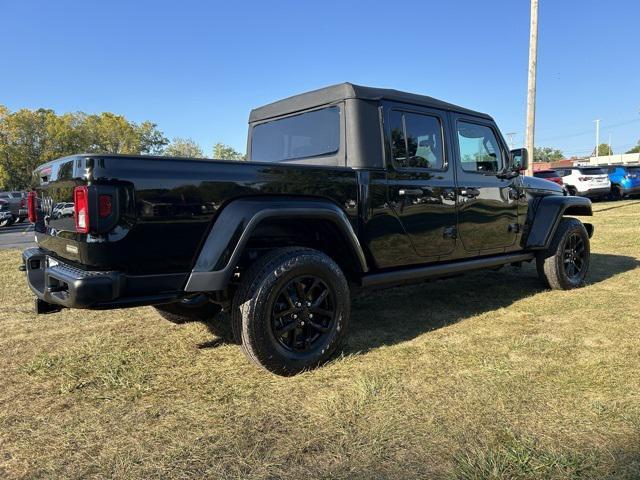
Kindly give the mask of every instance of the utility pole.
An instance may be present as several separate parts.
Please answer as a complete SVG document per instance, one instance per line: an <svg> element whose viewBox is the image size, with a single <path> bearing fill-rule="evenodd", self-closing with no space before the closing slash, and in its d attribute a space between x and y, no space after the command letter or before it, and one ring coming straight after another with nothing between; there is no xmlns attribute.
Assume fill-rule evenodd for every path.
<svg viewBox="0 0 640 480"><path fill-rule="evenodd" d="M599 156L599 141L600 119L597 119L593 121L596 123L596 141L595 154L596 160Z"/></svg>
<svg viewBox="0 0 640 480"><path fill-rule="evenodd" d="M611 133L609 133L609 134L608 142L608 146L609 156L613 155L612 154L611 135Z"/></svg>
<svg viewBox="0 0 640 480"><path fill-rule="evenodd" d="M527 112L526 135L526 145L530 158L529 165L526 174L531 176L533 171L534 151L535 112L536 92L537 49L538 19L538 0L531 0L530 35L529 54L528 77Z"/></svg>
<svg viewBox="0 0 640 480"><path fill-rule="evenodd" d="M506 134L508 138L508 145L510 150L513 149L513 137L518 133L516 132L508 132L510 133L506 133Z"/></svg>

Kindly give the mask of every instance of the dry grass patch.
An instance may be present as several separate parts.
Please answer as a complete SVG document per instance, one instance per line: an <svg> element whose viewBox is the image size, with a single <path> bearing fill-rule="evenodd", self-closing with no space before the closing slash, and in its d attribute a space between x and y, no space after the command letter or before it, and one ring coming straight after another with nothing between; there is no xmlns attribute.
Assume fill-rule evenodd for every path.
<svg viewBox="0 0 640 480"><path fill-rule="evenodd" d="M0 477L7 478L203 478L462 478L466 479L601 478L640 478L640 221L640 202L596 203L594 253L588 286L576 292L544 291L530 266L493 272L480 272L449 280L370 294L354 300L352 330L342 354L323 368L284 380L252 367L235 346L218 343L204 324L171 325L149 308L105 312L72 311L36 317L21 273L17 271L19 251L0 251L0 270L3 281L0 299Z"/></svg>

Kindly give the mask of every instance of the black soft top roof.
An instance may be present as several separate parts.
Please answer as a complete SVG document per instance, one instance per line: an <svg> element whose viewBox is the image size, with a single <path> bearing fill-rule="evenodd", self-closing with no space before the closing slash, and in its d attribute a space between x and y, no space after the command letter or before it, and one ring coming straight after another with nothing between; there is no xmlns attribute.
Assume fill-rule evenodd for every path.
<svg viewBox="0 0 640 480"><path fill-rule="evenodd" d="M387 100L457 112L480 117L491 119L489 115L464 108L428 96L409 93L396 90L360 86L349 83L342 83L297 95L253 109L250 114L249 121L251 123L279 116L297 112L347 99L358 99L374 101Z"/></svg>

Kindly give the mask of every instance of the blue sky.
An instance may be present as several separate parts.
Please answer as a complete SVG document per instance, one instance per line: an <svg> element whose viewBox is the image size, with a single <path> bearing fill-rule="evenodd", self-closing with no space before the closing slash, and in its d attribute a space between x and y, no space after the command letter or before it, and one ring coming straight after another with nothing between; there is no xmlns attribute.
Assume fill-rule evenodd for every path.
<svg viewBox="0 0 640 480"><path fill-rule="evenodd" d="M514 143L522 144L525 123L529 14L529 0L479 1L474 0L382 2L372 1L190 1L58 1L0 0L0 102L11 109L47 107L60 112L81 110L87 112L114 111L136 121L153 120L170 137L192 137L210 154L215 141L225 142L244 152L246 144L246 124L250 108L310 89L344 81L399 89L428 95L492 114L503 132L517 132ZM628 149L640 139L640 3L636 0L598 1L540 0L540 15L536 144L559 147L569 156L589 153L595 141L594 119L601 118L601 141L606 142L610 133L615 153Z"/></svg>

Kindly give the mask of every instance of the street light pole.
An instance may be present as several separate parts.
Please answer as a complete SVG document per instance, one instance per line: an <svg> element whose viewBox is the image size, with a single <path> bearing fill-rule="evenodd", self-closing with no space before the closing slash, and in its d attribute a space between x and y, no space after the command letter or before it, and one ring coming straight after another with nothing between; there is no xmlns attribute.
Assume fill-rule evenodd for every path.
<svg viewBox="0 0 640 480"><path fill-rule="evenodd" d="M535 113L536 91L537 50L538 18L538 0L531 0L530 36L529 53L528 78L527 111L526 136L526 145L530 158L529 164L526 174L531 176L533 171L534 149Z"/></svg>

